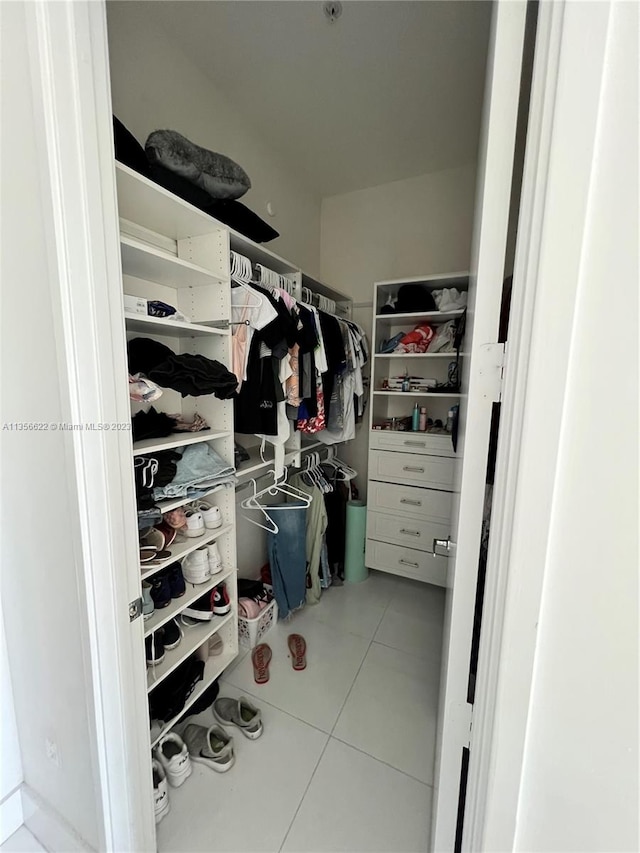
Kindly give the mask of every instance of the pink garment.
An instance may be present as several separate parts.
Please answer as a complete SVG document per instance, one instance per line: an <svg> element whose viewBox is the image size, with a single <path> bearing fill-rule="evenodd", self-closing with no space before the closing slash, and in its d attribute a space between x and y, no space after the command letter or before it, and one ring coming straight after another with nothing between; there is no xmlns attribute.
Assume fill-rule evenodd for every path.
<svg viewBox="0 0 640 853"><path fill-rule="evenodd" d="M299 394L299 357L298 359L299 348L298 344L294 344L289 350L289 362L292 373L287 379L285 384L286 396L286 400L287 404L295 408L299 408L301 401Z"/></svg>

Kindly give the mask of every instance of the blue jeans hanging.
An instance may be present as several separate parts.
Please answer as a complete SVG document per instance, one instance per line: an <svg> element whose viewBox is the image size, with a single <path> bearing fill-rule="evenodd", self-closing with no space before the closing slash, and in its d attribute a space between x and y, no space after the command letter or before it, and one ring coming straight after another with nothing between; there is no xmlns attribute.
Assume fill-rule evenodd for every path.
<svg viewBox="0 0 640 853"><path fill-rule="evenodd" d="M274 594L278 605L279 617L284 619L293 611L304 605L306 592L306 509L292 509L297 506L303 506L303 502L292 502L283 508L268 514L278 527L278 533L268 532L268 553Z"/></svg>

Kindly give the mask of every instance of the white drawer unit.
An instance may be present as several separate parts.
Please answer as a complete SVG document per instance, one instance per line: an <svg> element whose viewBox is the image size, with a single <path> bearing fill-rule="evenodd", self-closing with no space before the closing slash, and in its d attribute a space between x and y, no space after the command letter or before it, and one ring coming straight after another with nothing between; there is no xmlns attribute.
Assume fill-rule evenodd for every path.
<svg viewBox="0 0 640 853"><path fill-rule="evenodd" d="M389 514L369 511L367 517L367 536L378 541L393 543L417 549L423 551L433 551L433 542L434 538L445 539L450 535L450 527L448 522L441 523L417 519L416 517L406 518Z"/></svg>
<svg viewBox="0 0 640 853"><path fill-rule="evenodd" d="M435 556L431 553L401 546L378 541L367 538L365 560L368 567L443 587L447 585L448 557Z"/></svg>
<svg viewBox="0 0 640 853"><path fill-rule="evenodd" d="M383 430L372 430L370 434L370 449L389 450L419 454L455 457L453 449L451 436L447 434L435 434L387 431Z"/></svg>
<svg viewBox="0 0 640 853"><path fill-rule="evenodd" d="M452 510L452 502L453 496L451 492L439 490L394 484L372 480L369 484L368 499L368 508L370 512L378 512L444 523L449 526Z"/></svg>
<svg viewBox="0 0 640 853"><path fill-rule="evenodd" d="M450 458L423 455L419 456L409 453L371 450L369 454L369 479L405 484L409 483L449 491L453 490L454 459Z"/></svg>

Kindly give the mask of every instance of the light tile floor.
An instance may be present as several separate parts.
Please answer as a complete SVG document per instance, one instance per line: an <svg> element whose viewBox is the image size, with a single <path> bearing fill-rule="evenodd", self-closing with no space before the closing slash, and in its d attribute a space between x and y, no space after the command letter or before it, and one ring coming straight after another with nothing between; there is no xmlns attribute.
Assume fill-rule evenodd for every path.
<svg viewBox="0 0 640 853"><path fill-rule="evenodd" d="M389 851L400 853L428 850L444 603L444 590L373 571L366 583L327 590L318 606L306 608L286 624L279 623L266 638L273 651L269 683L259 687L253 680L250 656L244 654L224 675L220 695L249 695L262 709L265 731L257 742L235 734L236 764L227 774L217 774L196 763L192 776L180 789L170 789L171 811L158 827L158 846L161 853L184 853L188 851L309 853ZM303 634L308 643L307 670L295 673L290 665L286 638L293 630ZM210 710L186 721L209 725L214 722Z"/></svg>

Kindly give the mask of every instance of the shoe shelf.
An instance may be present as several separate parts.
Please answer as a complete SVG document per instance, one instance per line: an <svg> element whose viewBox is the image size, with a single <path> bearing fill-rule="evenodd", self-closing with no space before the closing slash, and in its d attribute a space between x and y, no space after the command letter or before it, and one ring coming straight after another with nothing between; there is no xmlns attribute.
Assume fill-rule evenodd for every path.
<svg viewBox="0 0 640 853"><path fill-rule="evenodd" d="M210 335L229 336L229 329L223 328L194 323L188 323L167 318L159 318L138 314L124 313L126 330L147 335L153 334L184 338L189 338Z"/></svg>
<svg viewBox="0 0 640 853"><path fill-rule="evenodd" d="M171 556L147 569L145 569L146 563L141 564L141 580L143 581L156 574L176 561L180 561L190 553L203 545L211 543L232 530L234 525L228 524L197 537L189 538L177 545L174 543L168 548L171 552Z"/></svg>
<svg viewBox="0 0 640 853"><path fill-rule="evenodd" d="M227 430L222 431L213 429L214 428L196 433L173 433L170 435L162 438L144 439L139 441L133 442L133 455L136 456L148 453L171 449L205 441L209 441L230 436L231 432Z"/></svg>
<svg viewBox="0 0 640 853"><path fill-rule="evenodd" d="M179 645L174 649L165 652L164 661L154 666L148 666L147 673L147 692L149 693L183 662L200 648L207 640L221 629L234 618L234 614L232 610L228 614L221 616L214 615L211 619L189 628L181 626L184 635Z"/></svg>
<svg viewBox="0 0 640 853"><path fill-rule="evenodd" d="M144 622L145 632L143 636L147 637L178 615L193 602L209 591L235 574L237 570L233 568L219 572L204 583L196 585L186 581L186 593L178 599L172 599L169 605L161 609L156 609L151 617Z"/></svg>
<svg viewBox="0 0 640 853"><path fill-rule="evenodd" d="M174 499L170 499L162 501L156 501L155 505L163 514L191 503L195 500L190 497L181 497ZM230 486L218 485L213 488L197 499L199 501L204 501L210 496Z"/></svg>
<svg viewBox="0 0 640 853"><path fill-rule="evenodd" d="M186 701L184 706L180 713L170 720L165 723L159 733L151 741L151 748L153 749L167 732L183 717L188 710L198 699L202 694L222 673L233 661L237 656L237 651L234 646L229 649L224 649L221 655L209 658L205 663L203 678L197 685L193 692ZM227 618L232 617L234 614L229 614ZM219 623L218 629L219 631L221 626Z"/></svg>
<svg viewBox="0 0 640 853"><path fill-rule="evenodd" d="M163 251L156 247L139 241L127 235L121 234L120 241L123 274L175 288L223 285L223 279L203 267Z"/></svg>

